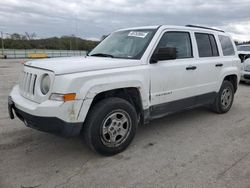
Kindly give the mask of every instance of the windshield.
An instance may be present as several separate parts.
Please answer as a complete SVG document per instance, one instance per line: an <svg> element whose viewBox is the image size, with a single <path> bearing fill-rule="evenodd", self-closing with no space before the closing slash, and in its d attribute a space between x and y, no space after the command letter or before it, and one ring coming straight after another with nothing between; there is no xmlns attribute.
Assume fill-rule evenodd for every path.
<svg viewBox="0 0 250 188"><path fill-rule="evenodd" d="M239 46L237 47L238 51L250 51L250 46Z"/></svg>
<svg viewBox="0 0 250 188"><path fill-rule="evenodd" d="M128 30L115 32L110 35L105 39L95 48L87 55L91 56L110 57L118 58L135 59L140 59L150 42L153 37L156 30L154 29L145 29L141 30Z"/></svg>

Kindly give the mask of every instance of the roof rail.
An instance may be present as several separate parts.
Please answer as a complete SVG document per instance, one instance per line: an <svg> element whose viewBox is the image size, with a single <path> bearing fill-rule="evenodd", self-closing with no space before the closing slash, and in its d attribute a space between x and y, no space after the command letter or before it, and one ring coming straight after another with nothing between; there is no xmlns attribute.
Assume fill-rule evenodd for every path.
<svg viewBox="0 0 250 188"><path fill-rule="evenodd" d="M225 31L219 29L215 29L213 28L201 26L193 25L186 25L186 27L190 27L197 28L205 29L212 30L225 33Z"/></svg>

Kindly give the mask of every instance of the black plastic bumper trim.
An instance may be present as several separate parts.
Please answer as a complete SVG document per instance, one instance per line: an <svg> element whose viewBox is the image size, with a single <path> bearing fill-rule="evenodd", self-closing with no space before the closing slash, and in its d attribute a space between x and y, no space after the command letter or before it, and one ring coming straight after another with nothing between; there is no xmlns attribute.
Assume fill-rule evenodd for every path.
<svg viewBox="0 0 250 188"><path fill-rule="evenodd" d="M12 112L14 111L16 115L20 120L24 122L27 127L33 128L41 131L64 136L76 136L80 134L83 124L84 123L69 123L62 120L56 117L45 117L35 116L27 113L15 107L15 105L11 98L9 97L8 107L10 112L14 113ZM13 117L14 119L14 115L13 113ZM11 118L11 113L10 116Z"/></svg>

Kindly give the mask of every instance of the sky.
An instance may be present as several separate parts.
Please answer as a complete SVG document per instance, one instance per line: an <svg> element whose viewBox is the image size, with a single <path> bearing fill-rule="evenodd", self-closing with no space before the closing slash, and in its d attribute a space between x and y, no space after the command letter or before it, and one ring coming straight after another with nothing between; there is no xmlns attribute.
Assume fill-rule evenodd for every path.
<svg viewBox="0 0 250 188"><path fill-rule="evenodd" d="M194 24L219 28L231 33L234 39L240 41L245 41L250 40L250 0L159 0L0 0L0 31L7 33L22 33L27 32L32 33L36 33L37 37L42 38L56 36L71 35L73 34L82 38L89 39L98 40L104 35L108 34L113 31L118 29L137 26L158 25L166 24L167 25L179 25Z"/></svg>

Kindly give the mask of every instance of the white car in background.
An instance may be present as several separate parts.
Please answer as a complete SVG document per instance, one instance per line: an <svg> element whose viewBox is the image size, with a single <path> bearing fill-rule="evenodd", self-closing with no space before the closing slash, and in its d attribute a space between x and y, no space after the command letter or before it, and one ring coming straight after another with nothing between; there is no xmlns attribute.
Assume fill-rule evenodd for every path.
<svg viewBox="0 0 250 188"><path fill-rule="evenodd" d="M242 62L241 71L241 81L244 82L250 82L250 44L247 44L243 45L238 45L237 48L239 56Z"/></svg>
<svg viewBox="0 0 250 188"><path fill-rule="evenodd" d="M0 59L6 59L8 57L6 55L0 54Z"/></svg>

